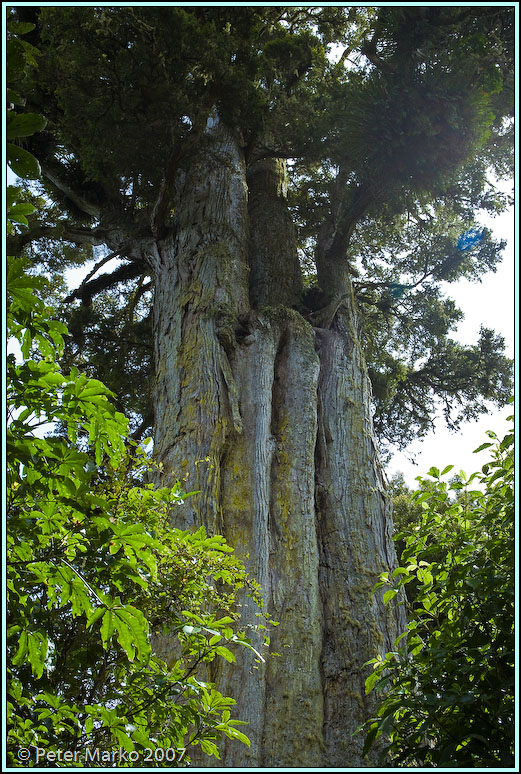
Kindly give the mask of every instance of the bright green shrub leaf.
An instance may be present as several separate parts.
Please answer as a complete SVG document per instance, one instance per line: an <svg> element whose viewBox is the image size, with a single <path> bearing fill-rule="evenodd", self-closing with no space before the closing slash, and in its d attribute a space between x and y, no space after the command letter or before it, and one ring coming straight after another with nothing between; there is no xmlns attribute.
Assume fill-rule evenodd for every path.
<svg viewBox="0 0 521 774"><path fill-rule="evenodd" d="M116 727L112 727L111 730L115 737L118 743L122 748L128 752L134 751L135 747L130 737L125 729L121 729Z"/></svg>
<svg viewBox="0 0 521 774"><path fill-rule="evenodd" d="M16 666L20 665L23 661L28 651L28 634L25 630L21 632L16 653L12 660L12 665Z"/></svg>
<svg viewBox="0 0 521 774"><path fill-rule="evenodd" d="M35 29L35 24L28 22L15 22L10 20L7 25L9 33L19 35L23 35Z"/></svg>
<svg viewBox="0 0 521 774"><path fill-rule="evenodd" d="M384 593L383 598L384 604L386 604L390 601L396 596L397 592L395 589L389 589Z"/></svg>
<svg viewBox="0 0 521 774"><path fill-rule="evenodd" d="M226 736L231 739L235 739L240 741L245 744L249 747L251 746L250 740L245 734L241 732L237 729L232 726L228 725L228 726L223 725L221 726L217 726L218 730L223 730Z"/></svg>
<svg viewBox="0 0 521 774"><path fill-rule="evenodd" d="M416 572L419 583L405 585L408 579L401 573L396 574L411 600L408 628L395 643L397 658L388 653L368 679L368 686L379 692L378 722L373 719L366 724L366 747L367 751L378 735L391 734L387 749L393 765L439 766L446 762L468 769L478 766L501 768L508 761L513 761L514 675L513 635L514 587L514 515L513 480L508 449L512 439L479 448L489 448L492 458L482 469L484 474L460 475L461 481L450 483L449 494L443 482L420 479L420 490L410 501L416 503L422 498L422 512L418 514L401 557L409 572ZM469 489L468 484L477 478L483 490ZM431 469L430 474L435 479L437 469Z"/></svg>
<svg viewBox="0 0 521 774"><path fill-rule="evenodd" d="M203 751L208 755L213 756L220 760L220 755L218 747L212 742L210 740L202 739L199 743Z"/></svg>
<svg viewBox="0 0 521 774"><path fill-rule="evenodd" d="M477 453L487 448L490 448L492 445L492 443L488 442L481 444L479 447L474 450L474 453Z"/></svg>
<svg viewBox="0 0 521 774"><path fill-rule="evenodd" d="M106 650L108 648L108 644L115 630L115 618L112 610L106 610L103 615L100 631L102 639L103 646Z"/></svg>
<svg viewBox="0 0 521 774"><path fill-rule="evenodd" d="M33 674L38 678L42 677L45 659L47 654L48 642L47 637L41 632L29 632L27 634L27 642L29 661Z"/></svg>
<svg viewBox="0 0 521 774"><path fill-rule="evenodd" d="M231 663L235 663L236 659L234 654L227 648L223 646L220 646L215 649L216 654L221 656L227 661Z"/></svg>

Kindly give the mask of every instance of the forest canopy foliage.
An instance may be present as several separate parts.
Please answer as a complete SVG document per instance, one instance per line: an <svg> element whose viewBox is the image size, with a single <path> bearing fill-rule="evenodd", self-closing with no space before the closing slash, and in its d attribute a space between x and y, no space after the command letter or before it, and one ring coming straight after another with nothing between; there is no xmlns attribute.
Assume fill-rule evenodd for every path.
<svg viewBox="0 0 521 774"><path fill-rule="evenodd" d="M249 165L262 156L287 159L290 208L296 229L303 282L298 309L305 316L331 301L338 271L348 272L354 289L365 356L373 388L375 428L384 443L402 446L427 432L439 401L451 428L486 411L487 400L503 405L511 393L511 362L505 357L502 337L484 328L474 346L461 346L453 338L461 313L440 286L464 278L476 280L497 266L504 245L479 225L480 212L500 213L510 201L492 182L512 175L514 25L512 8L498 6L458 7L235 7L118 7L62 7L16 8L13 17L37 25L25 38L40 49L39 66L27 80L25 104L12 103L17 121L30 112L45 114L47 126L31 138L14 139L36 155L45 175L39 191L50 198L43 220L20 227L10 240L13 253L23 252L52 273L56 301L63 303L63 269L96 256L96 272L112 257L121 261L118 268L96 277L91 273L62 306L71 334L66 343L66 362L102 379L117 395L117 406L131 416L135 436L143 436L154 423L149 395L153 367L150 270L133 252L132 239L161 238L175 230L180 185L213 110L235 132ZM469 249L458 248L461 236L476 227L483 237ZM66 259L59 257L58 245L68 244ZM290 268L280 265L281 280Z"/></svg>

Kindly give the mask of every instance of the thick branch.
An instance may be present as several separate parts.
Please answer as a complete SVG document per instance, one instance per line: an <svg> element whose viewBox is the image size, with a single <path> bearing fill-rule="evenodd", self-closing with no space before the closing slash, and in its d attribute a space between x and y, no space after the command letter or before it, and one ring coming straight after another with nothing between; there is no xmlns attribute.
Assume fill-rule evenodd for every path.
<svg viewBox="0 0 521 774"><path fill-rule="evenodd" d="M39 225L25 232L7 237L7 250L9 255L19 255L24 247L26 245L43 238L58 239L73 242L79 244L84 244L101 245L105 243L105 234L97 230L75 228L64 225L52 226L47 226Z"/></svg>
<svg viewBox="0 0 521 774"><path fill-rule="evenodd" d="M361 186L355 193L351 202L346 202L342 208L337 223L334 237L326 255L326 261L336 263L345 259L351 236L357 223L367 210L370 205L374 200L374 196L369 187Z"/></svg>
<svg viewBox="0 0 521 774"><path fill-rule="evenodd" d="M142 421L138 427L132 432L131 437L134 441L139 441L143 438L145 431L152 427L154 423L154 415L153 410L144 415Z"/></svg>
<svg viewBox="0 0 521 774"><path fill-rule="evenodd" d="M357 222L363 216L374 199L374 194L368 186L361 186L354 191L341 185L335 185L335 194L330 217L324 221L317 236L315 255L318 279L318 283L323 292L331 299L337 294L348 292L348 272L353 273L347 262L347 253L350 239ZM342 193L337 189L345 187Z"/></svg>
<svg viewBox="0 0 521 774"><path fill-rule="evenodd" d="M84 279L76 292L80 293L79 292L91 279L97 272L100 268L114 258L118 257L120 254L119 250L114 252L110 253L103 258L98 261L93 268Z"/></svg>
<svg viewBox="0 0 521 774"><path fill-rule="evenodd" d="M52 165L47 162L43 161L41 165L43 176L47 179L69 198L71 202L77 206L81 210L93 218L99 219L100 215L100 209L99 205L87 199L83 193L73 189L69 183L65 180L66 175L64 169L58 171L57 167L62 165L54 163Z"/></svg>
<svg viewBox="0 0 521 774"><path fill-rule="evenodd" d="M104 274L94 280L82 285L71 293L65 300L65 302L71 302L79 297L84 304L88 305L93 297L106 289L113 287L123 281L131 280L145 273L146 270L142 263L132 262L118 267L115 271L109 274Z"/></svg>

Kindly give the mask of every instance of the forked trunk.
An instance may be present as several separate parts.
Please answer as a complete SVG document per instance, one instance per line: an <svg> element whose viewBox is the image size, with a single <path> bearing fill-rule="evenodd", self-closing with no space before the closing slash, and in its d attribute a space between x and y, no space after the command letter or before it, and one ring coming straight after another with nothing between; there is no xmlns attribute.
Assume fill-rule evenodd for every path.
<svg viewBox="0 0 521 774"><path fill-rule="evenodd" d="M155 454L164 466L165 480L186 477L186 487L201 493L187 500L180 518L185 526L204 524L210 532L223 533L261 585L267 609L280 625L272 631L270 649L275 655L259 666L249 652L223 673L220 689L238 700L233 716L248 721L252 749L228 741L218 765L229 767L352 767L367 765L361 758L362 737L351 734L367 716L364 662L390 647L401 622L370 593L379 573L395 564L390 517L372 432L369 385L357 334L354 302L348 292L331 327L315 328L297 309L301 283L291 221L285 201L283 161L259 160L246 172L243 154L232 133L219 124L209 127L204 144L187 173L179 203L175 237L158 243L153 260L155 272L156 429ZM245 601L245 623L254 614ZM218 764L205 758L205 766Z"/></svg>

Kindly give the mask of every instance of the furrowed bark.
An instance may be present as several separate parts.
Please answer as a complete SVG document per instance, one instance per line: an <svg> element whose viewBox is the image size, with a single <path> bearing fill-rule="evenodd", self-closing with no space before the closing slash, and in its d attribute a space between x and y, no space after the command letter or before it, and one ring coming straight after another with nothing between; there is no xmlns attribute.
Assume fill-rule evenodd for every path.
<svg viewBox="0 0 521 774"><path fill-rule="evenodd" d="M372 597L371 590L380 572L393 567L396 561L392 539L390 506L385 495L385 484L376 451L371 419L370 386L357 335L356 316L350 302L338 313L336 330L317 330L320 373L318 388L318 431L315 462L317 519L320 551L320 588L324 620L322 661L324 706L324 740L330 767L367 765L361 757L361 739L346 732L346 720L351 732L369 716L371 707L366 698L364 684L369 672L363 665L374 654L391 650L393 642L406 622L393 609L384 607L380 596Z"/></svg>
<svg viewBox="0 0 521 774"><path fill-rule="evenodd" d="M226 688L246 711L253 741L251 753L227 742L225 759L233 766L282 765L292 761L294 765L319 765L321 760L322 697L320 663L322 630L318 579L318 552L315 526L313 461L316 436L316 390L319 367L312 330L296 311L273 306L251 316L249 343L235 356L234 367L243 421L243 434L223 461L223 511L226 515L226 532L242 557L249 552L251 571L262 586L267 609L280 625L271 632L270 652L281 654L268 659L267 664L251 673L251 666L242 662L240 678L232 669ZM253 696L252 688L256 683L259 691Z"/></svg>
<svg viewBox="0 0 521 774"><path fill-rule="evenodd" d="M247 175L248 189L248 205L250 225L249 250L250 276L250 297L253 306L257 308L267 305L283 304L290 307L300 304L303 287L301 273L295 244L294 227L286 202L287 195L286 164L283 159L265 158L256 161L249 166Z"/></svg>
<svg viewBox="0 0 521 774"><path fill-rule="evenodd" d="M212 533L222 530L219 514L220 460L230 432L241 432L236 390L230 368L229 355L238 318L248 310L247 227L247 209L244 160L232 136L221 125L209 126L199 158L194 159L187 174L178 212L176 234L160 243L155 279L154 330L156 365L156 420L155 449L157 457L164 464L165 474L180 477L190 474L190 487L202 492L187 501L187 523L204 523Z"/></svg>
<svg viewBox="0 0 521 774"><path fill-rule="evenodd" d="M367 715L364 662L389 648L402 622L370 594L378 573L394 565L390 518L372 432L369 385L356 331L356 315L348 278L341 278L345 297L328 327L316 328L291 306L300 286L293 232L283 193L284 163L258 162L248 176L251 193L248 213L246 171L242 152L232 134L219 124L212 124L187 174L177 213L176 235L161 240L149 261L155 268L154 320L156 357L155 454L163 466L163 482L186 476L185 488L201 490L175 512L182 526L205 525L210 532L223 533L261 585L267 609L279 625L271 631L270 654L265 664L257 664L251 652L238 653L238 664L219 669L214 675L221 691L237 699L234 716L247 721L251 748L226 740L220 761L195 757L196 765L236 767L326 767L371 765L361 758L362 736L351 735ZM253 606L246 598L242 611L245 627L255 623ZM277 271L282 275L288 265L291 278L277 284ZM249 269L260 283L249 281Z"/></svg>

